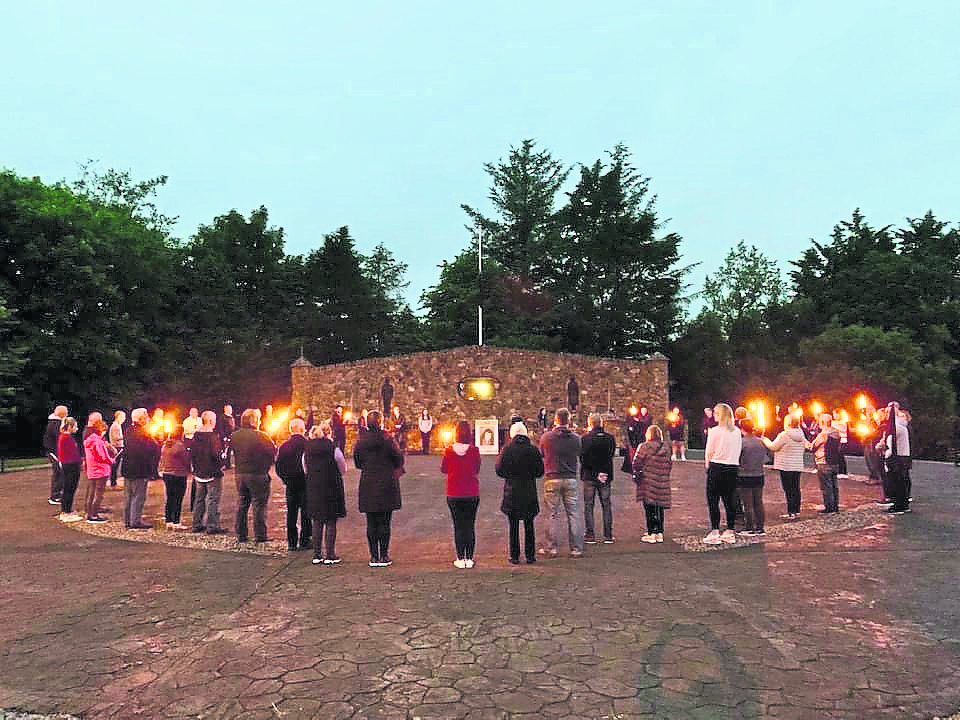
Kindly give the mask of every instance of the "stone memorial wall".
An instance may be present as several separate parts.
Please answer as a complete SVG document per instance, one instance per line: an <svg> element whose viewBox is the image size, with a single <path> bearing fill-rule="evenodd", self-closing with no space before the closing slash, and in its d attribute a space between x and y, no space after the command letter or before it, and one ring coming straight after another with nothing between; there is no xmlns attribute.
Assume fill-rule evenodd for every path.
<svg viewBox="0 0 960 720"><path fill-rule="evenodd" d="M646 404L656 422L662 423L668 411L668 360L660 353L642 361L619 360L578 355L474 346L442 351L374 359L317 367L302 357L292 364L292 407L313 408L324 418L340 402L356 416L363 409L380 409L383 380L388 376L393 387L393 405L398 405L410 424L409 447L420 447L415 418L425 406L439 427L451 427L457 420L496 417L503 429L514 412L523 416L533 430L540 407L546 407L552 419L554 409L569 405L567 387L571 375L579 388L579 405L575 414L578 425L585 426L587 413L613 411L616 417L607 423L617 429L631 404ZM458 394L458 384L466 378L489 377L500 383L494 398L486 400L466 400Z"/></svg>

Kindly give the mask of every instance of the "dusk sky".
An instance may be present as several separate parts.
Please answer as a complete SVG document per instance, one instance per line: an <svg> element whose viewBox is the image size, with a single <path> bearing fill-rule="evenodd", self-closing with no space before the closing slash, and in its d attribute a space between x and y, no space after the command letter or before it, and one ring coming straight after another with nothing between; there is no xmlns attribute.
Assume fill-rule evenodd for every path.
<svg viewBox="0 0 960 720"><path fill-rule="evenodd" d="M102 168L127 169L140 179L165 174L170 180L159 196L161 210L180 217L175 234L184 239L219 214L267 206L272 225L284 227L289 253L304 253L322 244L322 235L347 224L362 253L382 242L409 267L411 304L438 279L438 264L454 257L470 242L461 202L490 211L484 162L497 161L527 137L569 165L592 163L619 142L628 146L639 171L650 179L666 229L682 235L683 264L698 263L692 291L741 238L780 262L781 268L859 207L872 225L900 224L931 209L943 220L960 220L960 3L954 2L542 2L213 2L172 0L161 4L35 0L4 3L0 116L0 167L50 182L76 179L79 164L91 158Z"/></svg>

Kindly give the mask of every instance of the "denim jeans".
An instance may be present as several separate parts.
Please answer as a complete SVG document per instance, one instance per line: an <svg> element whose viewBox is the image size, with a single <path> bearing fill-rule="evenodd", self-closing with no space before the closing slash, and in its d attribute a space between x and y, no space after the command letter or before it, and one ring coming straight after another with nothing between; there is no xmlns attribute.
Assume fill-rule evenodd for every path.
<svg viewBox="0 0 960 720"><path fill-rule="evenodd" d="M546 526L544 549L551 554L558 550L558 540L563 531L564 517L566 522L570 551L583 552L584 543L583 514L579 479L575 477L566 478L548 478L544 480L544 502L549 512L550 519Z"/></svg>
<svg viewBox="0 0 960 720"><path fill-rule="evenodd" d="M835 465L825 465L817 464L817 474L823 498L825 510L829 512L837 512L839 509L839 496L837 480L838 467Z"/></svg>
<svg viewBox="0 0 960 720"><path fill-rule="evenodd" d="M305 484L286 485L285 490L287 509L287 515L286 522L288 547L292 548L299 547L304 548L309 546L313 530L311 520L307 513ZM298 516L299 518L299 530L298 527Z"/></svg>
<svg viewBox="0 0 960 720"><path fill-rule="evenodd" d="M124 490L125 494L124 517L124 523L126 527L130 527L142 524L142 514L143 508L146 498L149 478L125 478Z"/></svg>
<svg viewBox="0 0 960 720"><path fill-rule="evenodd" d="M216 478L209 480L203 480L196 478L196 493L194 498L192 530L199 531L204 529L208 532L220 530L220 511L219 507L222 490L222 478Z"/></svg>
<svg viewBox="0 0 960 720"><path fill-rule="evenodd" d="M235 478L239 497L235 523L235 530L239 541L246 541L248 537L248 513L252 504L253 512L253 518L254 538L256 542L267 542L266 510L270 494L270 475L252 474L236 474Z"/></svg>
<svg viewBox="0 0 960 720"><path fill-rule="evenodd" d="M599 496L602 511L603 533L604 539L613 539L613 526L611 492L611 482L600 483L591 480L583 481L584 514L585 522L585 538L596 538L594 510L596 497Z"/></svg>

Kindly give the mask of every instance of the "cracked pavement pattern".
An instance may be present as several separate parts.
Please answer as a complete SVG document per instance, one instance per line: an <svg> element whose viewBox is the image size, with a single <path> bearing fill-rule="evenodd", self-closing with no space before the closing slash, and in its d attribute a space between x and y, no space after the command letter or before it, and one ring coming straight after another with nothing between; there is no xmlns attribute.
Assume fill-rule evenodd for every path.
<svg viewBox="0 0 960 720"><path fill-rule="evenodd" d="M355 512L356 472L347 475L349 517L339 526L341 566L312 566L309 552L279 556L216 552L118 540L76 532L53 519L44 495L49 476L40 470L0 475L0 501L6 512L0 530L0 708L71 714L86 718L680 718L870 718L946 716L960 706L960 618L956 591L960 537L957 522L960 471L949 465L918 462L914 472L915 512L850 529L775 539L720 553L688 553L675 543L642 544L643 516L627 476L618 475L615 486L616 545L588 546L584 559L566 557L515 567L506 564L506 530L491 458L484 458L476 569L453 569L451 528L436 457L410 457L404 483L404 509L395 514L392 568L367 568L362 516ZM704 532L703 465L688 462L674 468L675 508L667 513L667 538ZM841 480L841 506L867 503L878 489ZM770 474L765 495L770 518L783 511L779 485ZM275 485L270 517L272 537L282 539L283 515ZM805 516L818 499L813 476L804 475ZM161 497L154 488L148 509L155 512ZM108 503L120 510L119 494L108 492Z"/></svg>

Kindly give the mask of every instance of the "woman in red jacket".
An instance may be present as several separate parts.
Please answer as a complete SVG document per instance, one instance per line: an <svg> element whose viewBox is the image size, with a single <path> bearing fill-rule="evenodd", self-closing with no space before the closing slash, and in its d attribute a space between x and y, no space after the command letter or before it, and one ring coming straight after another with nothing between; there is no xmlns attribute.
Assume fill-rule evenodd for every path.
<svg viewBox="0 0 960 720"><path fill-rule="evenodd" d="M78 485L83 458L78 444L74 436L78 428L76 420L72 417L66 417L62 420L58 442L58 450L57 455L62 468L64 486L61 498L61 512L58 518L64 522L75 522L81 520L81 516L73 511L74 498Z"/></svg>
<svg viewBox="0 0 960 720"><path fill-rule="evenodd" d="M454 443L445 449L441 467L441 472L447 475L447 503L451 513L454 530L454 538L457 556L454 565L461 569L474 567L475 534L475 523L479 500L479 481L478 476L481 460L478 448L472 442L472 432L469 422L461 421L457 423Z"/></svg>

